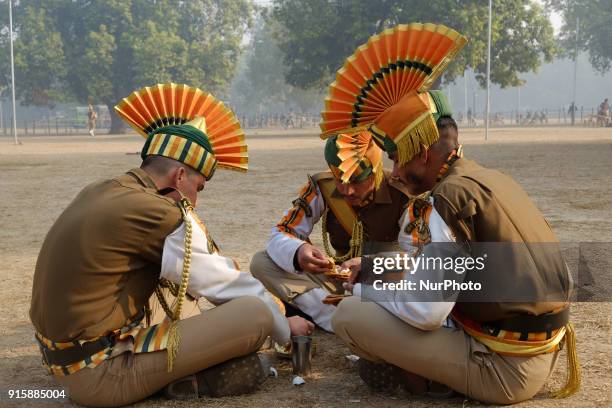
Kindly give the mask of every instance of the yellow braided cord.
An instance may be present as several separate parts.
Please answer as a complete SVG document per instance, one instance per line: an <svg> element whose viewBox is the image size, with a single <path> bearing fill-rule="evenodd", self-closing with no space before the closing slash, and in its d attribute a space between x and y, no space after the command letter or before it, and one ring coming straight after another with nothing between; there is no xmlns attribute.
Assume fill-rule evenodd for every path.
<svg viewBox="0 0 612 408"><path fill-rule="evenodd" d="M349 244L349 249L345 255L338 255L337 252L332 250L329 240L329 236L327 228L327 215L330 208L326 208L323 213L322 218L322 234L324 249L327 256L333 259L336 265L345 261L362 255L363 235L363 226L361 222L356 220L353 225L353 232Z"/></svg>
<svg viewBox="0 0 612 408"><path fill-rule="evenodd" d="M183 267L180 286L161 278L155 290L155 293L163 310L171 321L169 325L167 347L167 366L168 372L172 372L174 360L177 354L180 342L180 334L178 330L178 323L186 294L189 279L191 259L192 225L188 215L192 208L189 200L183 198L179 203L185 228L184 253ZM162 291L165 287L175 297L174 311L168 304Z"/></svg>
<svg viewBox="0 0 612 408"><path fill-rule="evenodd" d="M185 225L184 255L182 277L178 292L177 294L176 305L174 312L174 320L179 320L187 289L190 271L191 255L192 227L191 222L188 217L188 212L191 207L187 207L188 203L186 205L184 200L181 201L182 206L183 218Z"/></svg>
<svg viewBox="0 0 612 408"><path fill-rule="evenodd" d="M565 345L567 356L567 368L568 372L566 384L562 389L551 393L551 396L555 398L566 398L578 392L581 386L581 371L576 348L576 336L573 324L569 323L566 326Z"/></svg>
<svg viewBox="0 0 612 408"><path fill-rule="evenodd" d="M157 284L159 285L155 288L155 293L158 300L162 308L168 317L172 316L172 311L165 298L162 289L161 284Z"/></svg>
<svg viewBox="0 0 612 408"><path fill-rule="evenodd" d="M352 254L351 258L359 257L362 255L363 235L363 226L361 221L355 221L353 225L353 233L350 242L350 246Z"/></svg>
<svg viewBox="0 0 612 408"><path fill-rule="evenodd" d="M160 281L159 285L161 288L165 288L175 297L179 296L178 295L179 285L178 285L163 278L161 278Z"/></svg>

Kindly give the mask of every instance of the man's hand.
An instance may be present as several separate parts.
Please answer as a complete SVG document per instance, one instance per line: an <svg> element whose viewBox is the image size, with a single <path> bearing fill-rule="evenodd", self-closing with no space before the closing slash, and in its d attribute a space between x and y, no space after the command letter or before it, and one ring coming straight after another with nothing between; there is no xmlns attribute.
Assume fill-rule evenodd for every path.
<svg viewBox="0 0 612 408"><path fill-rule="evenodd" d="M297 253L297 259L301 270L307 272L315 274L320 274L329 270L330 266L330 262L322 251L310 244L305 243L299 247Z"/></svg>
<svg viewBox="0 0 612 408"><path fill-rule="evenodd" d="M341 269L349 269L351 272L351 276L346 284L345 289L351 291L356 281L361 270L361 257L357 257L348 260L341 264Z"/></svg>
<svg viewBox="0 0 612 408"><path fill-rule="evenodd" d="M311 322L299 316L292 316L287 319L289 324L290 330L292 336L300 336L311 335L314 331L314 324Z"/></svg>

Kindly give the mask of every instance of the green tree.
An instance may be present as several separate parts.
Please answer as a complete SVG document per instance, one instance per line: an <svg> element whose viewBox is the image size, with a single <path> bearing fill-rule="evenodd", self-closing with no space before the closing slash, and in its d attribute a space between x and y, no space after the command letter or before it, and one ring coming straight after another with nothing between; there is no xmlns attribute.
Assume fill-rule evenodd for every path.
<svg viewBox="0 0 612 408"><path fill-rule="evenodd" d="M444 78L445 82L452 81L467 68L473 69L482 86L485 82L488 6L487 0L381 0L376 2L365 0L274 0L273 16L281 27L276 34L287 68L287 79L289 83L305 88L326 86L330 81L333 74L354 51L372 35L400 23L425 22L444 24L457 30L469 38L469 43L446 72ZM546 14L536 0L505 0L494 1L493 10L491 80L502 87L521 85L520 73L537 70L543 60L550 63L556 51L552 27Z"/></svg>
<svg viewBox="0 0 612 408"><path fill-rule="evenodd" d="M251 4L249 0L108 0L102 1L76 0L20 0L15 9L16 42L16 68L21 79L17 91L22 103L39 105L61 97L85 103L89 101L105 103L111 113L111 133L123 132L124 124L114 113L113 107L120 99L139 87L166 81L184 82L218 94L226 90L234 74L236 60L242 50L241 41L251 22ZM0 46L6 42L7 30L0 30Z"/></svg>
<svg viewBox="0 0 612 408"><path fill-rule="evenodd" d="M316 91L300 89L286 83L285 78L286 67L282 63L282 53L273 37L273 28L276 23L268 17L265 9L261 9L256 18L247 51L244 56L232 87L231 97L232 103L240 112L265 113L273 113L282 112L294 107L302 112L312 111L319 107L323 95Z"/></svg>
<svg viewBox="0 0 612 408"><path fill-rule="evenodd" d="M65 78L66 70L63 60L62 42L59 33L54 29L53 22L49 17L45 8L36 8L28 7L23 10L24 14L21 18L29 23L19 27L18 36L19 40L14 43L15 69L16 81L19 85L19 96L23 104L52 107L62 97L61 82ZM0 42L3 52L1 67L4 74L1 80L6 86L10 86L10 64L9 37L7 31ZM8 8L6 1L1 7ZM8 12L7 20L2 22L8 24Z"/></svg>
<svg viewBox="0 0 612 408"><path fill-rule="evenodd" d="M589 53L589 59L593 67L602 74L608 72L612 66L612 1L608 0L548 0L548 4L562 14L563 24L560 34L560 41L564 48L566 55L573 57L575 52L576 40L576 23L579 18L579 33L578 37L579 51L586 49Z"/></svg>
<svg viewBox="0 0 612 408"><path fill-rule="evenodd" d="M9 26L8 2L5 0L0 0L0 97L2 97L4 90L10 86L10 61L9 38L8 32Z"/></svg>

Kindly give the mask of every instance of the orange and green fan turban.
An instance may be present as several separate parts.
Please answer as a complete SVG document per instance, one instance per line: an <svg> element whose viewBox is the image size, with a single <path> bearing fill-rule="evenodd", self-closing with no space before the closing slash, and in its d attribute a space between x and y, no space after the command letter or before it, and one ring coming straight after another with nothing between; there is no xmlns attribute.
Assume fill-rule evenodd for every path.
<svg viewBox="0 0 612 408"><path fill-rule="evenodd" d="M202 174L209 181L217 167L241 171L248 170L248 156L245 135L235 115L219 100L197 88L171 83L142 88L134 92L115 106L115 111L132 127L147 140L140 154L142 158L152 155L164 156L186 164Z"/></svg>
<svg viewBox="0 0 612 408"><path fill-rule="evenodd" d="M373 36L352 55L348 58L342 68L337 72L335 80L329 87L320 125L323 138L354 128L370 129L376 141L385 149L397 150L401 161L410 159L416 150L409 146L430 145L439 138L434 117L429 113L450 112L442 94L427 92L457 54L467 44L467 39L456 31L443 25L413 23L394 27Z"/></svg>
<svg viewBox="0 0 612 408"><path fill-rule="evenodd" d="M388 153L397 151L399 164L403 164L409 161L420 152L422 146L428 148L439 139L439 135L436 123L440 116L452 116L452 110L443 92L438 90L421 93L414 91L407 94L397 103L385 110L370 127L374 140Z"/></svg>
<svg viewBox="0 0 612 408"><path fill-rule="evenodd" d="M375 177L377 187L382 180L383 175L382 164L382 150L377 146L372 137L371 133L365 130L357 132L340 133L327 139L325 147L325 159L335 177L345 183L358 183L365 180L374 174Z"/></svg>

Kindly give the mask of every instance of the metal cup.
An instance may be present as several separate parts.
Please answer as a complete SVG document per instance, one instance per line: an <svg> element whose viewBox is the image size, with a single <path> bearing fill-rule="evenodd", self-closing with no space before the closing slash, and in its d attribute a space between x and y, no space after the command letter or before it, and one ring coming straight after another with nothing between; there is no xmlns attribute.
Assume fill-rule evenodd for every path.
<svg viewBox="0 0 612 408"><path fill-rule="evenodd" d="M292 360L293 374L301 376L309 376L311 372L312 346L312 336L291 336L292 352Z"/></svg>

